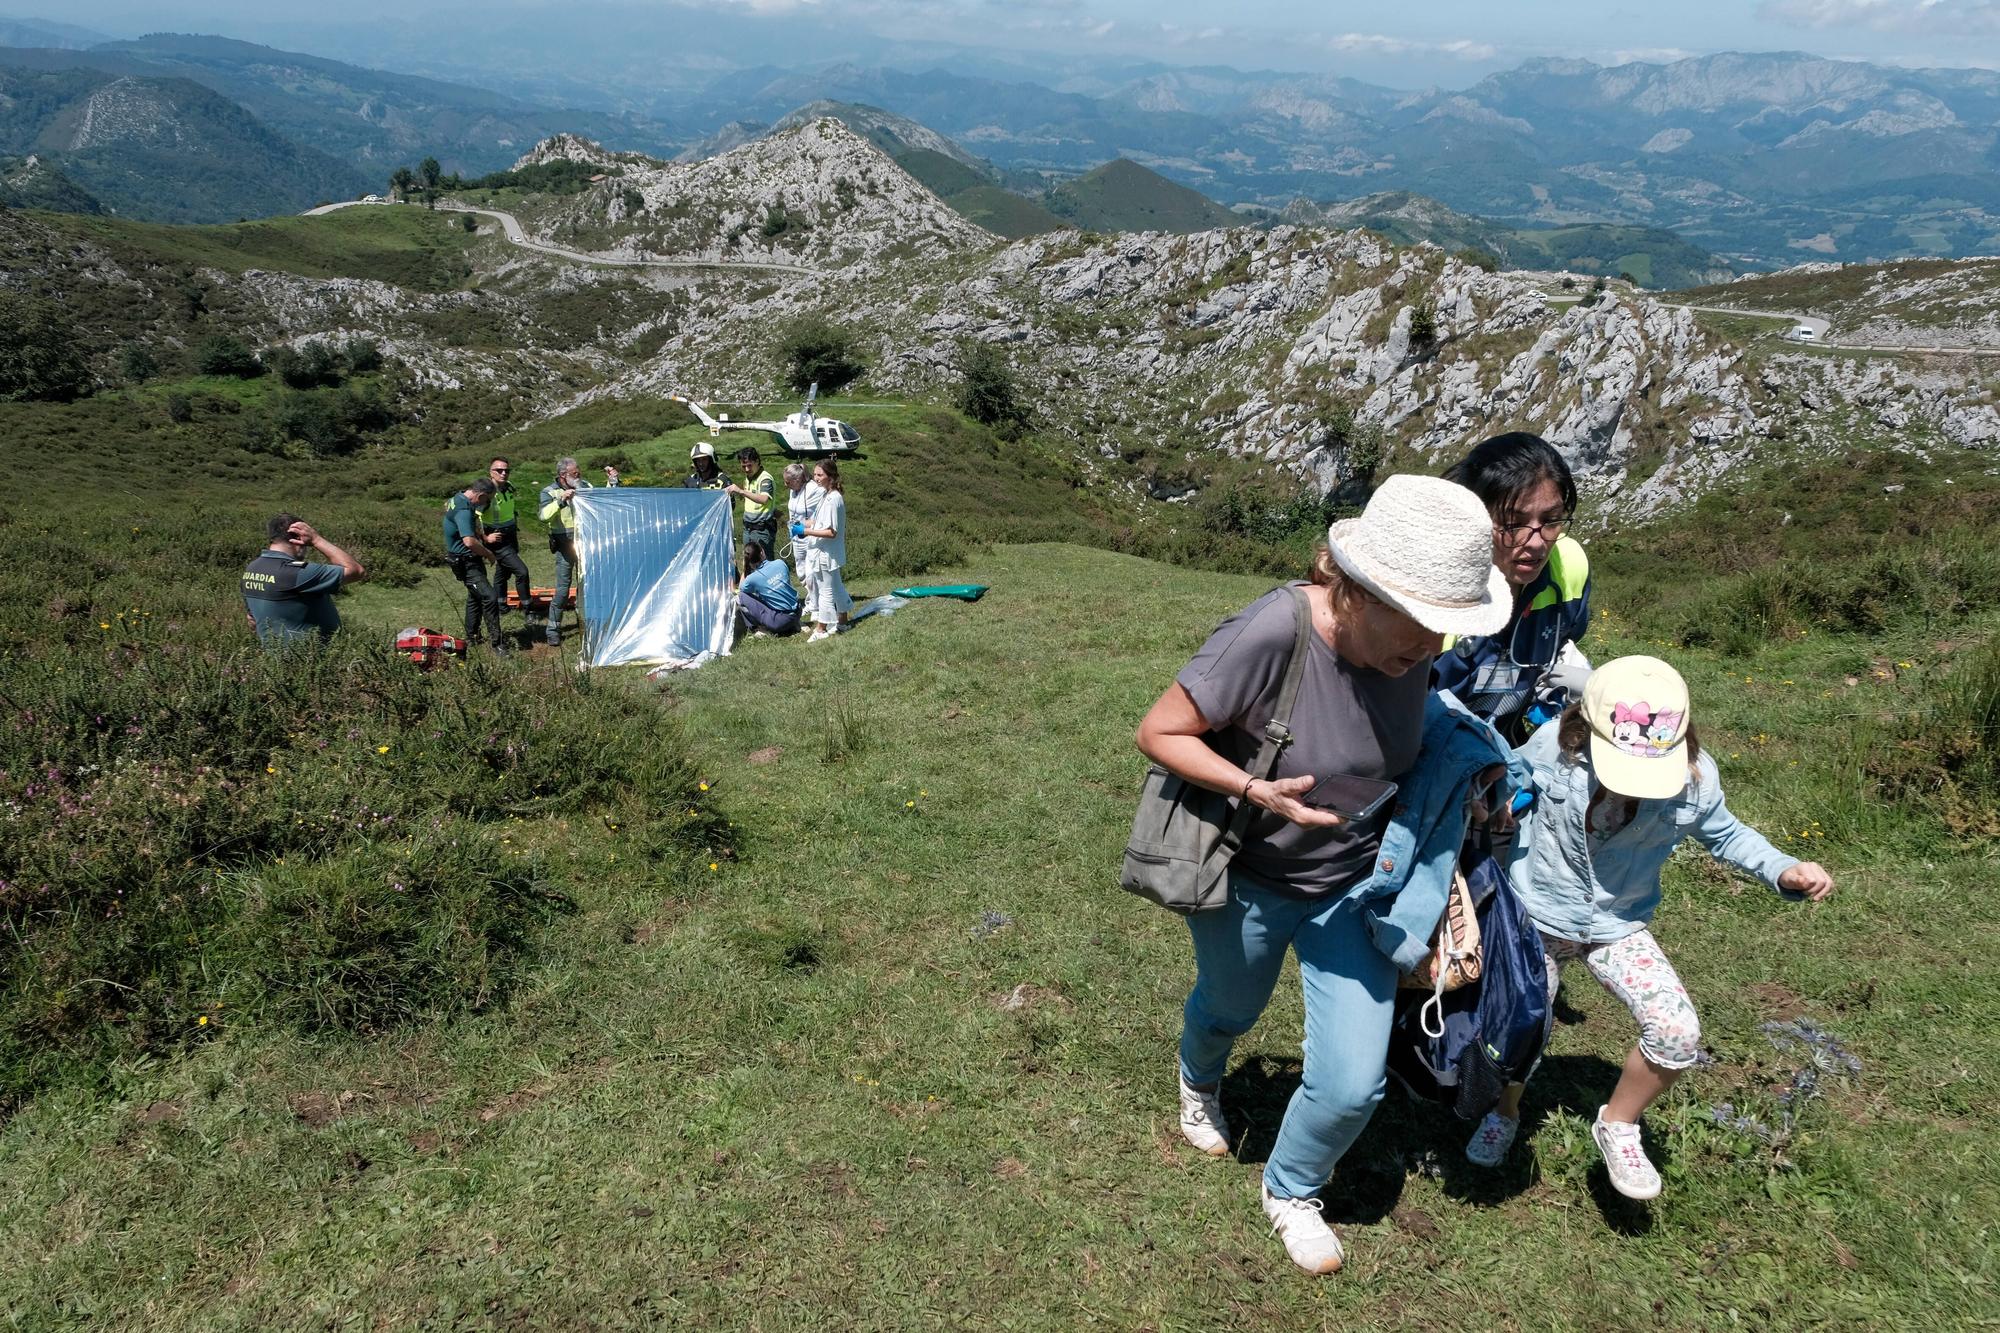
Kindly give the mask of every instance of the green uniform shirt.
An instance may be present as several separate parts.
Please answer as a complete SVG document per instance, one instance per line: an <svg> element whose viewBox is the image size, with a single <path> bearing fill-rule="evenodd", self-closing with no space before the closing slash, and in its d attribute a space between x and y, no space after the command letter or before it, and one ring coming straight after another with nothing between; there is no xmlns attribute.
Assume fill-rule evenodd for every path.
<svg viewBox="0 0 2000 1333"><path fill-rule="evenodd" d="M453 495L444 512L442 530L446 554L452 558L465 558L475 555L463 539L478 536L476 522L479 511L461 491Z"/></svg>
<svg viewBox="0 0 2000 1333"><path fill-rule="evenodd" d="M515 491L510 483L500 486L486 504L478 512L478 516L488 531L496 531L517 526Z"/></svg>
<svg viewBox="0 0 2000 1333"><path fill-rule="evenodd" d="M746 525L769 526L774 524L774 502L775 483L770 473L766 470L761 472L744 488L753 494L743 500L743 518Z"/></svg>
<svg viewBox="0 0 2000 1333"><path fill-rule="evenodd" d="M246 607L255 622L257 636L269 647L316 634L321 640L330 639L341 623L331 593L342 585L343 569L337 565L293 560L284 552L267 549L248 563L241 576L241 588Z"/></svg>

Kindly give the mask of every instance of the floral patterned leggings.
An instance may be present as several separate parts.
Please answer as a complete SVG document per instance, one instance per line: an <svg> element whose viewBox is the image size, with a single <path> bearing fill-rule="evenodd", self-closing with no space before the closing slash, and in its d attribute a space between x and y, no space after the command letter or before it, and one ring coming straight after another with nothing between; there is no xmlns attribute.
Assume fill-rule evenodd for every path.
<svg viewBox="0 0 2000 1333"><path fill-rule="evenodd" d="M1579 957L1605 988L1628 1007L1640 1027L1639 1048L1647 1060L1661 1069L1678 1070L1695 1065L1700 1049L1700 1022L1685 987L1649 930L1643 929L1613 942L1591 945L1541 935L1547 961L1547 986L1552 1010L1558 987L1561 962Z"/></svg>

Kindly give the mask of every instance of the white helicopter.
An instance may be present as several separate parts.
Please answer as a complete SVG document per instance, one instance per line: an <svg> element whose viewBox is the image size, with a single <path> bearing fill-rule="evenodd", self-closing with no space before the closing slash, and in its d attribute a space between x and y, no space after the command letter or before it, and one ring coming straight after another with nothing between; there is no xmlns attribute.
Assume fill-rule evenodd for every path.
<svg viewBox="0 0 2000 1333"><path fill-rule="evenodd" d="M730 420L727 414L712 417L704 404L678 394L668 396L669 400L684 403L715 437L723 430L756 430L775 434L785 452L813 456L824 456L852 453L860 443L860 435L851 425L831 418L816 417L812 408L817 396L817 386L813 383L799 411L774 422Z"/></svg>

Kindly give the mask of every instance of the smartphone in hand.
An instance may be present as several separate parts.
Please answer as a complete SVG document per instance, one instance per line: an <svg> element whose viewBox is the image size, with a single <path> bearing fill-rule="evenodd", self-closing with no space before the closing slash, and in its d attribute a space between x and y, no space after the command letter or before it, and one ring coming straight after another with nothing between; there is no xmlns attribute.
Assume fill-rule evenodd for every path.
<svg viewBox="0 0 2000 1333"><path fill-rule="evenodd" d="M1350 821L1366 820L1377 813L1399 790L1398 783L1346 774L1333 774L1323 778L1299 800L1307 806L1335 813Z"/></svg>

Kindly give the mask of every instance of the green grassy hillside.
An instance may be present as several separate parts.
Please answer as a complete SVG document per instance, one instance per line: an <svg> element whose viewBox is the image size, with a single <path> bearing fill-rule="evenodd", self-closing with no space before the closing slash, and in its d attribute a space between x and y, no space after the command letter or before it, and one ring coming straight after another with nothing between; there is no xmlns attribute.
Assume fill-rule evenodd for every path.
<svg viewBox="0 0 2000 1333"><path fill-rule="evenodd" d="M1050 190L1044 200L1046 207L1064 221L1083 230L1103 232L1146 230L1188 232L1238 225L1243 220L1218 203L1130 160L1118 158Z"/></svg>
<svg viewBox="0 0 2000 1333"><path fill-rule="evenodd" d="M1595 224L1548 229L1516 228L1506 231L1504 256L1511 267L1557 269L1610 276L1628 274L1641 287L1675 289L1706 278L1729 266L1710 253L1663 229Z"/></svg>
<svg viewBox="0 0 2000 1333"><path fill-rule="evenodd" d="M284 139L244 108L191 80L168 77L121 78L114 74L75 68L39 69L11 67L0 52L0 153L44 153L55 167L106 206L128 216L167 222L210 222L299 211L317 203L353 197L364 187L365 177L349 164ZM88 119L93 128L81 147L72 148Z"/></svg>
<svg viewBox="0 0 2000 1333"><path fill-rule="evenodd" d="M1660 530L1590 539L1599 567L1599 657L1663 650L1688 672L1734 808L1842 880L1815 911L1677 859L1659 929L1703 1010L1715 1065L1698 1072L1650 1119L1669 1194L1649 1210L1606 1194L1586 1123L1630 1040L1629 1023L1580 981L1529 1107L1519 1150L1495 1173L1460 1162L1465 1127L1392 1095L1329 1192L1350 1264L1319 1283L1292 1273L1255 1208L1255 1163L1298 1076L1292 983L1249 1037L1224 1090L1248 1130L1245 1161L1205 1161L1174 1145L1172 1041L1189 973L1184 929L1111 885L1140 764L1132 724L1208 628L1268 585L1071 545L985 545L1040 534L1108 541L1057 462L1017 451L942 413L851 410L872 441L848 474L863 597L915 573L993 585L979 605L923 603L812 649L770 640L667 686L611 672L579 694L558 656L423 678L375 656L397 626L455 623L456 590L432 554L439 497L490 450L312 463L222 452L144 416L141 400L0 407L0 426L73 501L5 500L7 557L49 571L0 595L8 631L9 799L24 805L15 762L46 737L28 699L61 696L73 712L116 698L135 719L56 759L135 915L180 872L135 850L170 836L149 810L287 813L235 850L174 831L193 877L242 905L219 919L197 911L162 982L120 1002L23 994L13 953L9 1021L30 1001L67 1036L52 1082L0 1124L0 1303L30 1325L447 1323L455 1310L512 1311L526 1325L1120 1323L1231 1304L1260 1322L1506 1321L1525 1281L1548 1325L1963 1324L1992 1310L1999 1064L1976 961L1997 945L1977 812L1992 809L1993 698L1954 770L1914 768L2000 619L2000 580L1918 558L1874 620L1837 589L1856 567L1953 547L1991 522L1993 490L1975 470L1858 455L1788 488L1789 528L1720 501ZM268 508L296 505L379 571L344 601L352 648L334 673L275 676L246 644L230 581ZM505 441L532 484L556 451L672 475L693 433L669 404L603 405ZM326 905L378 911L393 876L427 873L423 930L477 924L489 943L412 955ZM1759 1024L1808 1020L1860 1058L1852 1079L1826 1077L1786 1121L1772 1100L1805 1063ZM199 761L243 784L227 806L189 805ZM351 821L424 818L472 853ZM1792 549L1840 532L1843 560L1801 570ZM141 774L180 775L182 804L142 803ZM1717 583L1696 537L1728 550L1735 572ZM1892 506L1884 481L1950 501ZM324 973L274 969L270 957L325 958Z"/></svg>
<svg viewBox="0 0 2000 1333"><path fill-rule="evenodd" d="M1955 260L1911 259L1877 264L1851 264L1822 269L1778 272L1720 286L1697 288L1683 294L1688 301L1747 308L1816 313L1830 320L1836 331L1850 331L1877 319L1919 330L1989 323L2000 302L2000 262L1992 259Z"/></svg>
<svg viewBox="0 0 2000 1333"><path fill-rule="evenodd" d="M21 158L0 158L0 204L13 208L79 213L101 213L103 208L96 199L53 167L35 157Z"/></svg>
<svg viewBox="0 0 2000 1333"><path fill-rule="evenodd" d="M1349 201L1320 204L1298 201L1284 213L1285 220L1315 224L1368 228L1403 246L1426 241L1452 252L1468 250L1489 254L1505 268L1559 270L1614 277L1626 273L1642 287L1679 287L1713 280L1730 272L1730 264L1665 229L1590 223L1564 227L1518 227L1456 211L1427 196L1396 190Z"/></svg>
<svg viewBox="0 0 2000 1333"><path fill-rule="evenodd" d="M1683 667L1737 814L1835 871L1841 891L1818 909L1786 904L1685 852L1670 863L1658 932L1701 1008L1710 1056L1648 1120L1668 1194L1639 1208L1609 1193L1587 1127L1633 1035L1621 1007L1573 975L1516 1153L1494 1173L1463 1164L1464 1124L1392 1093L1326 1193L1350 1256L1340 1277L1314 1283L1292 1270L1255 1205L1257 1169L1299 1076L1296 980L1240 1045L1223 1093L1245 1133L1240 1159L1198 1160L1173 1134L1171 1061L1190 965L1184 925L1117 892L1113 878L1142 764L1130 741L1138 716L1217 621L1296 568L1325 514L1268 491L1129 512L1070 454L993 435L940 407L822 404L864 434L847 478L854 592L864 599L909 579L991 584L981 603L918 602L821 646L769 639L660 685L631 670L577 674L572 647L420 676L384 650L403 625L457 626L461 595L438 556L441 500L502 451L533 490L563 453L645 484L676 480L700 431L676 403L611 400L526 426L488 395L396 389L397 424L340 459L241 429L291 392L271 383L166 376L71 403L0 403L0 434L21 484L0 495L0 562L35 576L0 581L0 913L0 1246L0 1307L22 1328L407 1327L1197 1327L1215 1310L1253 1327L1970 1327L1993 1318L2000 1046L1984 964L2000 946L1990 890L2000 826L2000 484L1967 453L1774 457L1679 517L1628 532L1582 527L1596 571L1592 656L1655 651ZM341 599L346 643L315 661L270 660L249 642L235 580L274 509L302 512L374 571ZM263 264L296 241L331 272L443 243L411 209L411 233L376 259L314 227L155 236L153 254ZM20 243L46 263L86 234L57 229ZM1822 1031L1857 1058L1854 1073L1809 1038Z"/></svg>

